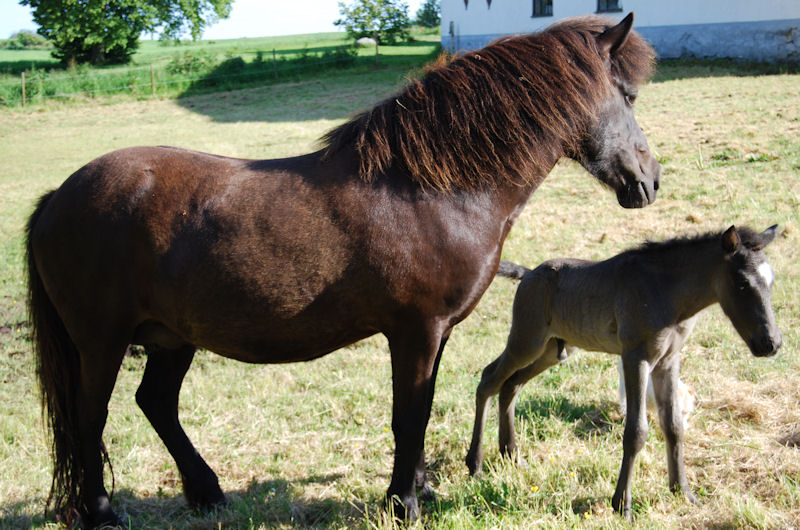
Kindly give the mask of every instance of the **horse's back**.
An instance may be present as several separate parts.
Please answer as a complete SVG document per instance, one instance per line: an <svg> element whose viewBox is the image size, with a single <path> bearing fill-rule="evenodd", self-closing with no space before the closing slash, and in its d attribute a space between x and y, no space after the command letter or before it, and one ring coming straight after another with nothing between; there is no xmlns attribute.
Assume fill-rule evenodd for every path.
<svg viewBox="0 0 800 530"><path fill-rule="evenodd" d="M303 178L304 166L311 164L301 157L288 161L250 161L164 147L142 147L110 152L80 168L53 194L32 231L32 248L58 305L73 307L85 319L117 320L120 327L136 328L139 324L158 322L187 341L242 357L245 351L269 348L280 350L299 348L300 321L288 326L275 325L270 333L265 332L263 321L289 320L304 312L313 313L313 305L335 282L350 261L349 248L341 229L333 224L326 197ZM256 326L262 342L248 337L247 326ZM336 343L360 338L366 333L357 331L356 337L336 337Z"/></svg>
<svg viewBox="0 0 800 530"><path fill-rule="evenodd" d="M122 333L147 337L170 335L166 343L186 342L248 362L278 362L311 359L377 332L397 328L398 319L438 319L456 322L477 302L478 290L462 288L465 283L491 281L490 262L471 258L476 253L498 252L499 228L488 227L482 240L464 239L458 229L475 220L490 221L490 213L478 208L453 210L412 187L398 191L391 182L371 185L348 173L347 162L321 161L314 154L283 160L240 160L173 148L147 147L115 151L94 160L76 172L56 191L39 220L33 246L47 283L57 292L57 304L106 323L113 320ZM473 216L461 223L442 224L455 215ZM429 273L433 267L444 272L437 276Z"/></svg>

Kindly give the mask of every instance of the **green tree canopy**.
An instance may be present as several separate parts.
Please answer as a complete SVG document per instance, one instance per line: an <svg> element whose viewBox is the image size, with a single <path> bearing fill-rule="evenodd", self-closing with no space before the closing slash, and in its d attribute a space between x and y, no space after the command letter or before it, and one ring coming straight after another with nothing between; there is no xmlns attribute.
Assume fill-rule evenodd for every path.
<svg viewBox="0 0 800 530"><path fill-rule="evenodd" d="M355 0L349 5L339 1L339 11L343 18L334 22L335 25L344 27L349 37L355 40L364 37L376 38L377 42L384 44L393 44L400 40L407 40L410 36L409 30L410 24L408 13L408 5L402 0Z"/></svg>
<svg viewBox="0 0 800 530"><path fill-rule="evenodd" d="M38 33L48 39L54 46L53 56L67 64L88 62L94 64L123 63L128 61L138 47L139 38L144 31L159 32L162 38L175 39L188 32L194 40L200 37L204 28L218 19L229 17L232 0L20 0L20 4L32 7L34 21L40 26Z"/></svg>
<svg viewBox="0 0 800 530"><path fill-rule="evenodd" d="M416 14L416 24L424 27L431 28L439 26L441 22L441 15L440 0L425 0L425 1Z"/></svg>

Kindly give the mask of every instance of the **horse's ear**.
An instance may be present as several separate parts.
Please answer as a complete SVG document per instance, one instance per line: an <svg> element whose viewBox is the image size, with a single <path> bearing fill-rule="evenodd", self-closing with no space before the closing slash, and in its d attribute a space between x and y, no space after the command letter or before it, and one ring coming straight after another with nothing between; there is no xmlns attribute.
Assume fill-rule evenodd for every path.
<svg viewBox="0 0 800 530"><path fill-rule="evenodd" d="M596 38L597 44L601 57L606 58L613 54L624 45L631 30L633 25L634 13L631 12L618 24L606 30Z"/></svg>
<svg viewBox="0 0 800 530"><path fill-rule="evenodd" d="M726 253L734 253L739 247L741 240L739 235L734 225L733 225L725 231L722 236L722 246Z"/></svg>
<svg viewBox="0 0 800 530"><path fill-rule="evenodd" d="M753 246L753 250L761 250L774 240L777 234L778 225L777 224L770 227L763 232L758 235L755 242Z"/></svg>

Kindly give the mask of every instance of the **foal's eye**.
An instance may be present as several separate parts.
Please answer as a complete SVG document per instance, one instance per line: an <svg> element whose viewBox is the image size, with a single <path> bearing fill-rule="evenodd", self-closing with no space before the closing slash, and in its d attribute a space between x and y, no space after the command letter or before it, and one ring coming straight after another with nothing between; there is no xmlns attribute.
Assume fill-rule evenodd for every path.
<svg viewBox="0 0 800 530"><path fill-rule="evenodd" d="M625 100L628 105L633 106L636 100L637 96L636 94L625 94Z"/></svg>

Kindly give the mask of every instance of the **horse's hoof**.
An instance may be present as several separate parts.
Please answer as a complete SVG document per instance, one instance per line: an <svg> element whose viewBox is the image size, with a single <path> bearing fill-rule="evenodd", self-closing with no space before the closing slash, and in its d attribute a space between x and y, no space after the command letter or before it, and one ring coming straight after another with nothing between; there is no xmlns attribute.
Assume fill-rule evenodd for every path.
<svg viewBox="0 0 800 530"><path fill-rule="evenodd" d="M416 496L405 499L401 499L398 495L392 495L387 498L387 507L390 511L395 519L399 520L412 522L418 520L420 515L418 504Z"/></svg>
<svg viewBox="0 0 800 530"><path fill-rule="evenodd" d="M193 483L182 476L184 496L188 505L192 508L205 512L212 511L227 504L227 500L218 483L216 477L208 481L204 484L200 483Z"/></svg>
<svg viewBox="0 0 800 530"><path fill-rule="evenodd" d="M85 522L85 528L98 529L124 528L128 526L112 510L106 511L108 512L92 514L86 517Z"/></svg>
<svg viewBox="0 0 800 530"><path fill-rule="evenodd" d="M436 492L427 480L419 489L417 495L417 499L424 501L434 501L437 495Z"/></svg>

